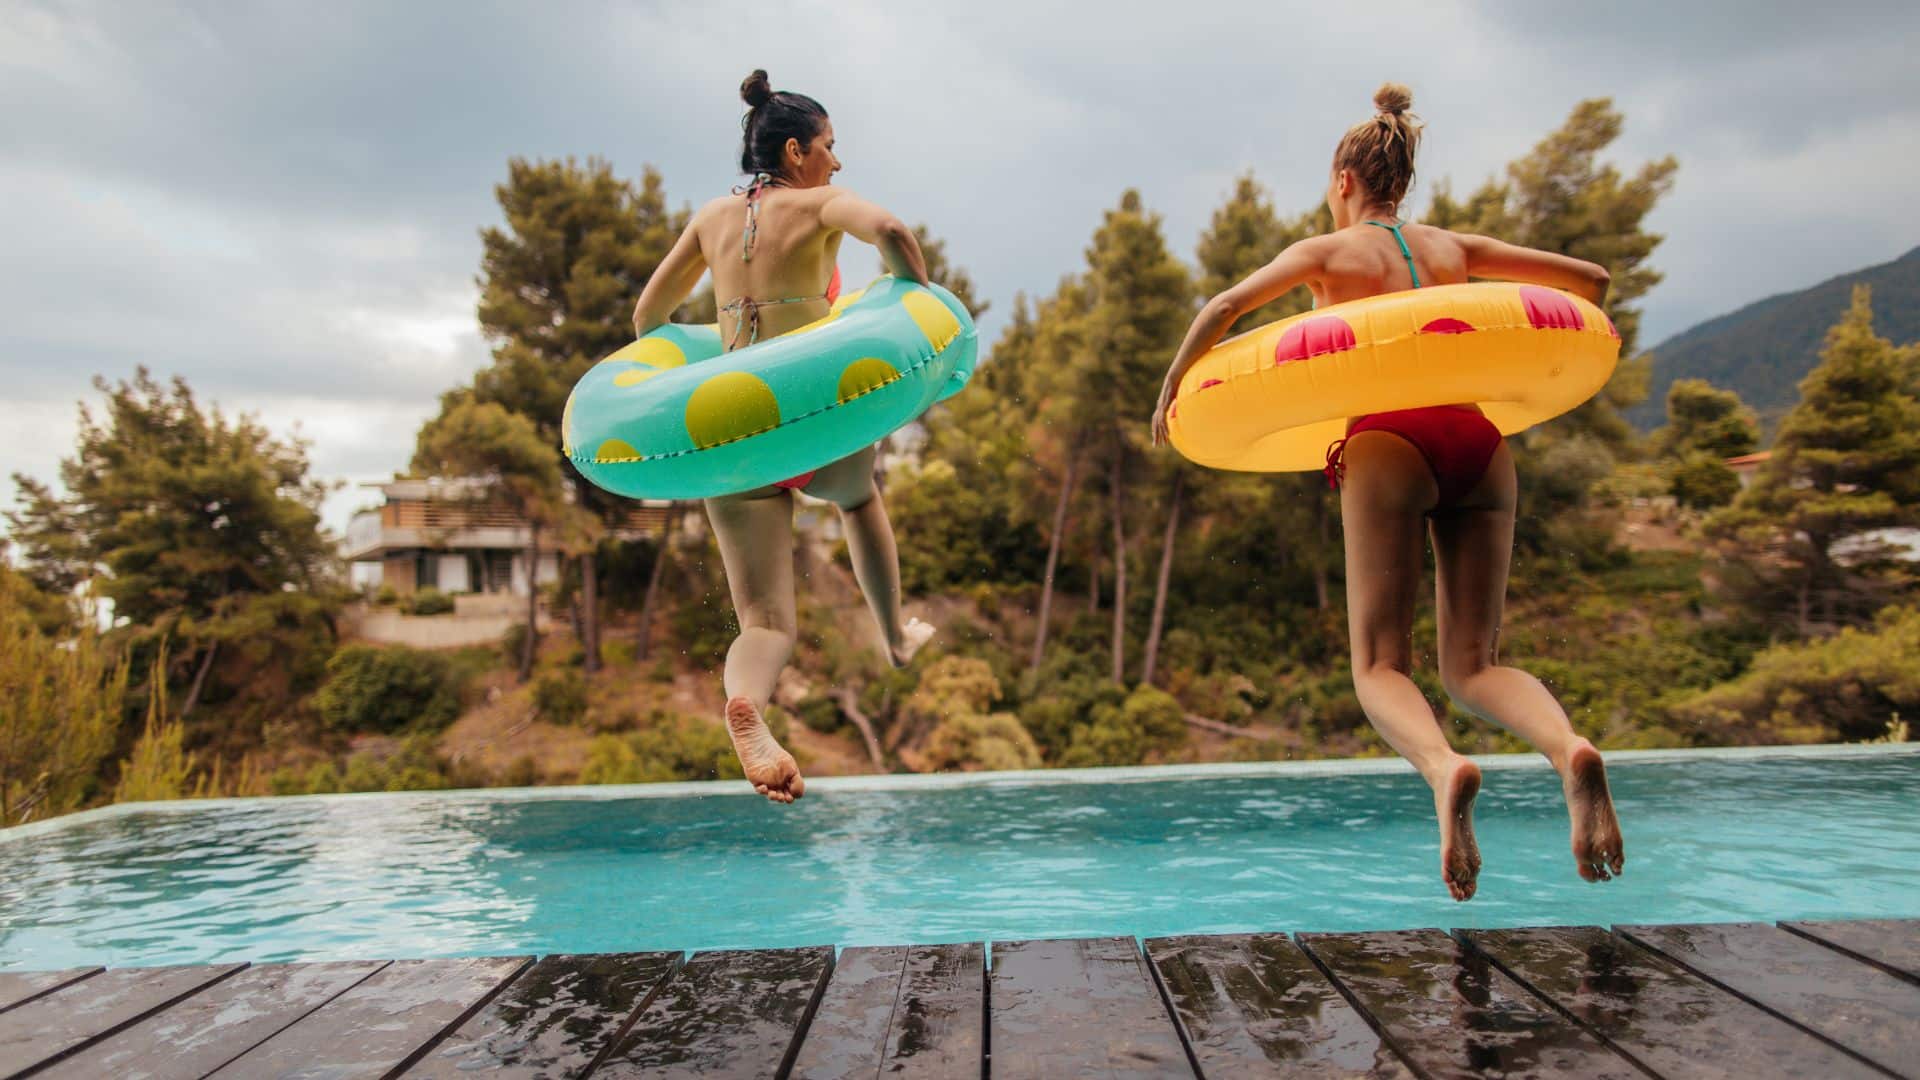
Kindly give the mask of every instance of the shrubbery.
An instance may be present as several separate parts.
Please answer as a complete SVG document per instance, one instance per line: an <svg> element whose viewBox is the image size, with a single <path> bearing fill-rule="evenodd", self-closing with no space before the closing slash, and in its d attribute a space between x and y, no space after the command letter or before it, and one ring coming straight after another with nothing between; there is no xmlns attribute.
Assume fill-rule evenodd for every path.
<svg viewBox="0 0 1920 1080"><path fill-rule="evenodd" d="M1730 682L1684 697L1671 706L1672 715L1681 722L1699 725L1722 737L1738 732L1742 741L1799 742L1840 740L1861 741L1882 737L1898 717L1920 714L1920 607L1885 610L1870 629L1846 629L1832 637L1808 643L1777 646L1759 654L1746 674Z"/></svg>
<svg viewBox="0 0 1920 1080"><path fill-rule="evenodd" d="M444 655L404 647L354 644L340 648L326 664L326 679L313 701L325 725L336 731L390 733L410 726L418 730L431 730L447 724L459 713L460 693L450 660Z"/></svg>
<svg viewBox="0 0 1920 1080"><path fill-rule="evenodd" d="M686 780L737 779L744 776L726 731L720 725L658 710L647 717L641 730L619 735L610 734L598 736L591 745L579 781L585 784L646 783Z"/></svg>
<svg viewBox="0 0 1920 1080"><path fill-rule="evenodd" d="M589 703L587 679L578 671L570 668L544 673L535 681L533 691L534 704L540 718L549 723L571 726L579 725L587 716Z"/></svg>
<svg viewBox="0 0 1920 1080"><path fill-rule="evenodd" d="M453 597L434 587L429 586L418 590L409 599L407 606L407 613L417 616L428 616L452 613L456 609Z"/></svg>

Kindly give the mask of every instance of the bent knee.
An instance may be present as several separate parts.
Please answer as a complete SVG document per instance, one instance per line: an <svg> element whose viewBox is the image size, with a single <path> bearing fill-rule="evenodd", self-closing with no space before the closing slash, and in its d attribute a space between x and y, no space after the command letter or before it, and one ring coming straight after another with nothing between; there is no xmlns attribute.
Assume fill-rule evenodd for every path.
<svg viewBox="0 0 1920 1080"><path fill-rule="evenodd" d="M1443 688L1450 697L1458 699L1467 693L1470 685L1477 677L1493 666L1486 657L1443 657L1440 666L1440 672Z"/></svg>

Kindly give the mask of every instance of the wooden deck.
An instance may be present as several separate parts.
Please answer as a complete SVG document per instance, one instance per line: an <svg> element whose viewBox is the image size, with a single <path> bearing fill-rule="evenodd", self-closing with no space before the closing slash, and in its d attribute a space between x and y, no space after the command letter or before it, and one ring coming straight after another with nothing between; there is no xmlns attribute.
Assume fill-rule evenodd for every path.
<svg viewBox="0 0 1920 1080"><path fill-rule="evenodd" d="M994 942L952 945L783 950L167 967L0 974L0 1077L537 1077L1431 1077L1920 1077L1920 920L1324 934L1085 939Z"/></svg>

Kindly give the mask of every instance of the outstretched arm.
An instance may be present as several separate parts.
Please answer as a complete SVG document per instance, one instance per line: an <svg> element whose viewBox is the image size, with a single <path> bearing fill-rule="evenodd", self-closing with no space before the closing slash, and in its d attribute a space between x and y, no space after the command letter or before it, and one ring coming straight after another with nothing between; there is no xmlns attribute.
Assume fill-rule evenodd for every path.
<svg viewBox="0 0 1920 1080"><path fill-rule="evenodd" d="M1293 244L1271 262L1237 284L1208 300L1194 320L1168 371L1152 420L1152 442L1162 446L1168 441L1167 411L1181 380L1195 361L1218 343L1241 316L1285 295L1290 290L1313 279L1324 268L1323 245L1314 238Z"/></svg>
<svg viewBox="0 0 1920 1080"><path fill-rule="evenodd" d="M1610 284L1610 273L1598 264L1564 255L1514 245L1493 238L1469 234L1454 233L1465 255L1469 277L1519 281L1562 289L1584 297L1597 305L1603 301Z"/></svg>
<svg viewBox="0 0 1920 1080"><path fill-rule="evenodd" d="M823 226L845 232L877 248L891 273L927 285L928 281L924 258L913 231L887 210L842 189L833 195L821 206L820 217Z"/></svg>
<svg viewBox="0 0 1920 1080"><path fill-rule="evenodd" d="M707 268L694 225L690 223L675 244L650 277L636 305L633 318L636 336L643 335L668 322L673 312L683 303L697 285Z"/></svg>

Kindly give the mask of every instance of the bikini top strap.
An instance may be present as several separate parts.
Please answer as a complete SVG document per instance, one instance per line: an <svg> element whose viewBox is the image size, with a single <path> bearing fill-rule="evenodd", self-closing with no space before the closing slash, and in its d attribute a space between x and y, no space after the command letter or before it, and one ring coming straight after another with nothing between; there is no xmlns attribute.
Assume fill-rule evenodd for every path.
<svg viewBox="0 0 1920 1080"><path fill-rule="evenodd" d="M1409 269L1413 288L1417 289L1421 287L1420 281L1411 251L1401 231L1401 223L1387 223L1368 219L1362 223L1390 231L1396 240Z"/></svg>
<svg viewBox="0 0 1920 1080"><path fill-rule="evenodd" d="M759 198L765 188L772 186L784 186L782 181L768 172L758 172L747 186L735 186L732 190L735 195L744 195L746 199L746 215L743 227L742 248L742 259L745 263L751 260L754 245L757 235L757 220L759 208Z"/></svg>

